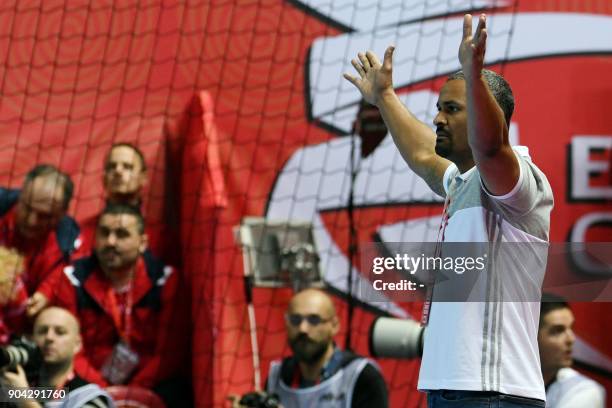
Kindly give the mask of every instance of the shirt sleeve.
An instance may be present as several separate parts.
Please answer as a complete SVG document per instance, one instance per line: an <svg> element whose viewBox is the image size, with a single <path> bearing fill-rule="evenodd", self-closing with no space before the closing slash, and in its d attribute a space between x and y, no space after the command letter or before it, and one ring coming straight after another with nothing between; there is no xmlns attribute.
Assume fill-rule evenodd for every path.
<svg viewBox="0 0 612 408"><path fill-rule="evenodd" d="M448 195L450 187L450 184L454 177L456 177L459 173L457 166L453 163L449 165L445 171L442 182L445 193Z"/></svg>
<svg viewBox="0 0 612 408"><path fill-rule="evenodd" d="M519 164L519 177L517 182L510 192L506 194L498 196L494 195L489 192L481 181L481 185L486 194L510 215L517 218L528 213L544 201L549 200L552 202L552 191L548 182L544 174L532 163L528 157L522 155L515 151L516 156Z"/></svg>
<svg viewBox="0 0 612 408"><path fill-rule="evenodd" d="M367 364L361 373L355 384L351 407L354 408L364 408L377 407L384 408L388 407L388 395L385 381L381 374L375 367L370 364Z"/></svg>
<svg viewBox="0 0 612 408"><path fill-rule="evenodd" d="M106 408L110 407L110 406L106 400L107 399L105 399L101 397L97 397L93 399L84 404L81 408Z"/></svg>
<svg viewBox="0 0 612 408"><path fill-rule="evenodd" d="M560 399L557 408L606 408L606 396L605 389L594 381L584 381L577 386L565 395L564 398Z"/></svg>

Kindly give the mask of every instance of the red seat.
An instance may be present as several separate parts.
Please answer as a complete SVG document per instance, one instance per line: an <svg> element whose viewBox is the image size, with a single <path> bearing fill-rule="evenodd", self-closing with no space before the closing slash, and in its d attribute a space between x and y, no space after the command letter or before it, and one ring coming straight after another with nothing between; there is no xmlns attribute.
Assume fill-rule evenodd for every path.
<svg viewBox="0 0 612 408"><path fill-rule="evenodd" d="M105 389L110 394L114 401L117 408L165 408L164 402L155 393L148 389L136 386L122 386L110 386Z"/></svg>

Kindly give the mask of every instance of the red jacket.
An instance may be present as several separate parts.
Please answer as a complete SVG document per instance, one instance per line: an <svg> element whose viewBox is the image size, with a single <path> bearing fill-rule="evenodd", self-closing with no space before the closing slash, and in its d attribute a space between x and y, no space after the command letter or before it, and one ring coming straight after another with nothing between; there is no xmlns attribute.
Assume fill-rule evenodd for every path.
<svg viewBox="0 0 612 408"><path fill-rule="evenodd" d="M21 238L17 232L15 208L13 206L0 220L0 245L17 249L25 258L25 271L21 276L25 285L26 291L30 295L37 291L45 280L52 279L48 285L51 289L56 283L56 279L62 268L66 266L72 253L76 250L80 243L78 227L72 218L66 216L56 231L51 232L40 242L31 242ZM62 249L60 243L60 239L66 241L66 248ZM49 292L44 294L48 296Z"/></svg>
<svg viewBox="0 0 612 408"><path fill-rule="evenodd" d="M169 263L176 265L180 262L180 246L177 246L177 241L165 223L152 223L147 218L147 224L145 228L145 232L147 236L147 246L151 253L155 254ZM94 248L95 240L95 236L99 215L99 214L80 220L79 224L80 230L80 245L78 253L82 256L86 256L91 253Z"/></svg>
<svg viewBox="0 0 612 408"><path fill-rule="evenodd" d="M13 284L13 285L9 299L2 299L0 302L0 345L6 345L9 341L11 334L20 334L25 331L26 325L25 311L28 298L24 285L20 277L17 277Z"/></svg>
<svg viewBox="0 0 612 408"><path fill-rule="evenodd" d="M114 292L110 283L99 267L95 256L80 259L64 269L52 302L73 312L80 320L83 349L75 360L75 372L88 381L104 386L109 385L99 371L126 329L126 319L130 321L131 330L125 334L125 340L139 356L139 364L127 384L151 388L160 381L173 375L176 370L176 355L185 339L184 325L188 320L186 316L176 313L178 276L174 269L159 262L148 251L137 262L134 278L128 295L122 298L132 297L132 313L128 316L121 312L122 308L113 307L113 303L121 305L125 301Z"/></svg>

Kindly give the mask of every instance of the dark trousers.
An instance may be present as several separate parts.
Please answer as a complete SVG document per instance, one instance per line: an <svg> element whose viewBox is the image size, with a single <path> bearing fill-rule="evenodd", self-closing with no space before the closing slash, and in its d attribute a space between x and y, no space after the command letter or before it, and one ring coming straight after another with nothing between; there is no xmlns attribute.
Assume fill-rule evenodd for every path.
<svg viewBox="0 0 612 408"><path fill-rule="evenodd" d="M536 407L541 408L545 408L545 402L541 400L498 393L496 392L471 391L451 390L436 390L434 391L429 391L427 399L428 404L428 408L532 408Z"/></svg>

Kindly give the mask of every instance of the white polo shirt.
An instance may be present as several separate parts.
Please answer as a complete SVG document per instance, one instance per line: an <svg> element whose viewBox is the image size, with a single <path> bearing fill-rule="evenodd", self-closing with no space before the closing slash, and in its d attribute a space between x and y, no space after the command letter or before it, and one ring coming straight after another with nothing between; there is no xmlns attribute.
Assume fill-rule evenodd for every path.
<svg viewBox="0 0 612 408"><path fill-rule="evenodd" d="M504 277L487 273L483 282L486 295L474 302L435 302L435 291L426 334L418 385L419 390L436 390L443 389L458 390L491 391L537 399L546 400L540 365L537 339L540 303L538 298L528 302L481 301L485 299L500 299ZM552 191L545 175L531 162L526 147L514 147L520 166L520 175L516 186L505 196L491 196L483 186L476 166L462 175L453 163L447 168L443 180L445 191L449 198L448 221L444 234L444 242L483 242L498 246L510 242L547 242L553 198ZM520 276L522 280L519 289L539 293L544 278L546 258L542 253L517 256L502 250L498 258L513 268L510 276Z"/></svg>

